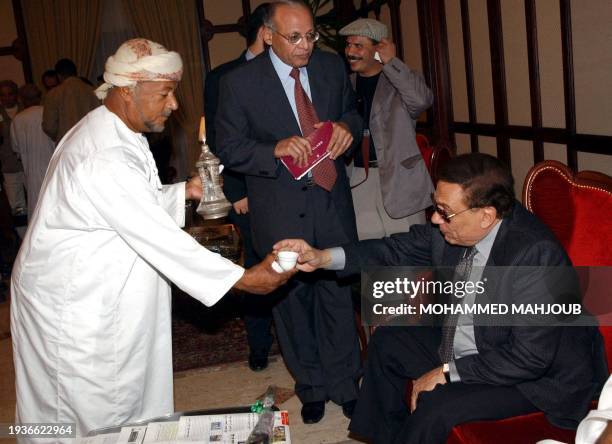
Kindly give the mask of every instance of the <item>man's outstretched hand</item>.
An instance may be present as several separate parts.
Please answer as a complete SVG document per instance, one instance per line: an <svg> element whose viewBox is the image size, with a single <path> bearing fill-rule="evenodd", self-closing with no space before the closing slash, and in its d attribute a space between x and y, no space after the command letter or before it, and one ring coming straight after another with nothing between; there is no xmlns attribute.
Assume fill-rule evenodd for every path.
<svg viewBox="0 0 612 444"><path fill-rule="evenodd" d="M286 283L298 270L296 269L281 273L278 273L272 269L271 265L275 258L273 254L268 254L264 260L258 264L246 270L242 277L234 286L234 288L253 294L267 294L275 290L280 286Z"/></svg>
<svg viewBox="0 0 612 444"><path fill-rule="evenodd" d="M331 261L331 257L328 250L321 250L313 248L305 241L301 239L286 239L276 243L273 247L274 253L276 254L280 251L286 250L298 252L299 254L297 268L299 270L307 272L311 272L328 265Z"/></svg>

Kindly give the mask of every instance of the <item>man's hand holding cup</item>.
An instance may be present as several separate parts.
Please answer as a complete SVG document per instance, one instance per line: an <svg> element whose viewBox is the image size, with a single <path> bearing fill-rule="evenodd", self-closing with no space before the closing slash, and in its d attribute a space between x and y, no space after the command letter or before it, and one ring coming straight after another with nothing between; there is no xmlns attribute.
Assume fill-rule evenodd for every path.
<svg viewBox="0 0 612 444"><path fill-rule="evenodd" d="M278 272L272 267L276 257L269 253L262 262L246 270L242 277L234 286L236 289L255 294L267 294L275 290L280 286L285 284L298 270L294 268L287 271L282 270Z"/></svg>
<svg viewBox="0 0 612 444"><path fill-rule="evenodd" d="M277 242L273 247L273 251L275 255L285 252L294 252L298 254L297 261L297 269L301 271L310 272L317 270L315 269L323 268L331 263L331 257L328 250L321 250L313 248L305 241L301 239L287 239Z"/></svg>

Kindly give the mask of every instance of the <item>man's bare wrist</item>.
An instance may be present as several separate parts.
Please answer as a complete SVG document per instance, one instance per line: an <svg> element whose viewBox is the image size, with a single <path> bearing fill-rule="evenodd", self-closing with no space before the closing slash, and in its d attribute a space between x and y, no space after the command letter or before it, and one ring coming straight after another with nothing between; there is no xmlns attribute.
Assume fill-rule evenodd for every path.
<svg viewBox="0 0 612 444"><path fill-rule="evenodd" d="M324 249L326 250L322 250L322 259L321 264L319 268L325 268L330 266L332 261L332 257L329 249Z"/></svg>

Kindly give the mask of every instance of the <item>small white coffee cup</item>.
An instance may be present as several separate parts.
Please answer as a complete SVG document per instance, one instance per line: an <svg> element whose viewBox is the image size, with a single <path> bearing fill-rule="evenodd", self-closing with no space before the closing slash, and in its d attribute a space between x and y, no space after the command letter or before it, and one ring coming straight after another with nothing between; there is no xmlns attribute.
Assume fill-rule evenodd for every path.
<svg viewBox="0 0 612 444"><path fill-rule="evenodd" d="M296 265L299 253L291 251L282 251L278 252L276 261L284 271L288 271L293 269Z"/></svg>

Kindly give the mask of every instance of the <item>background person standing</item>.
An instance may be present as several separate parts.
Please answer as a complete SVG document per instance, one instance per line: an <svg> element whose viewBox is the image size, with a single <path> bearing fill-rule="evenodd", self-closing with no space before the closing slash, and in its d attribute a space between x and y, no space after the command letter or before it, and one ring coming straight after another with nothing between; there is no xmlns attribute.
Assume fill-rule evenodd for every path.
<svg viewBox="0 0 612 444"><path fill-rule="evenodd" d="M24 167L26 186L28 216L32 217L47 168L55 147L53 142L42 130L41 124L42 122L43 108L40 104L41 98L41 91L34 84L26 84L19 89L19 96L24 108L14 119L11 126L11 145L14 152L18 154Z"/></svg>
<svg viewBox="0 0 612 444"><path fill-rule="evenodd" d="M44 109L42 126L45 133L57 144L67 132L89 112L101 104L95 95L92 87L77 77L77 67L71 59L60 59L54 67L61 84L48 91L43 103Z"/></svg>
<svg viewBox="0 0 612 444"><path fill-rule="evenodd" d="M387 37L387 27L378 20L361 18L340 29L340 35L346 36L345 54L353 73L351 80L356 89L360 112L364 120L364 134L360 147L354 151L351 185L359 239L377 238L408 230L411 225L425 222L425 209L431 205L430 196L433 191L433 185L417 144L415 130L417 117L433 104L433 96L422 75L408 68L396 55L395 45Z"/></svg>
<svg viewBox="0 0 612 444"><path fill-rule="evenodd" d="M269 10L269 3L263 3L256 8L249 17L247 24L247 49L238 58L217 67L206 75L205 88L205 110L206 120L210 123L207 128L207 137L210 148L213 152L217 152L215 120L219 101L219 84L222 76L239 66L253 59L264 51L265 45L263 37L265 20ZM265 369L268 364L268 356L273 340L271 332L271 324L272 320L271 309L273 298L269 298L265 300L252 298L245 294L240 304L246 329L249 348L249 366L252 371L259 371ZM227 167L223 173L223 190L227 198L233 204L227 219L238 228L243 243L244 261L246 268L259 262L253 247L247 192L246 180L244 174L235 172Z"/></svg>

